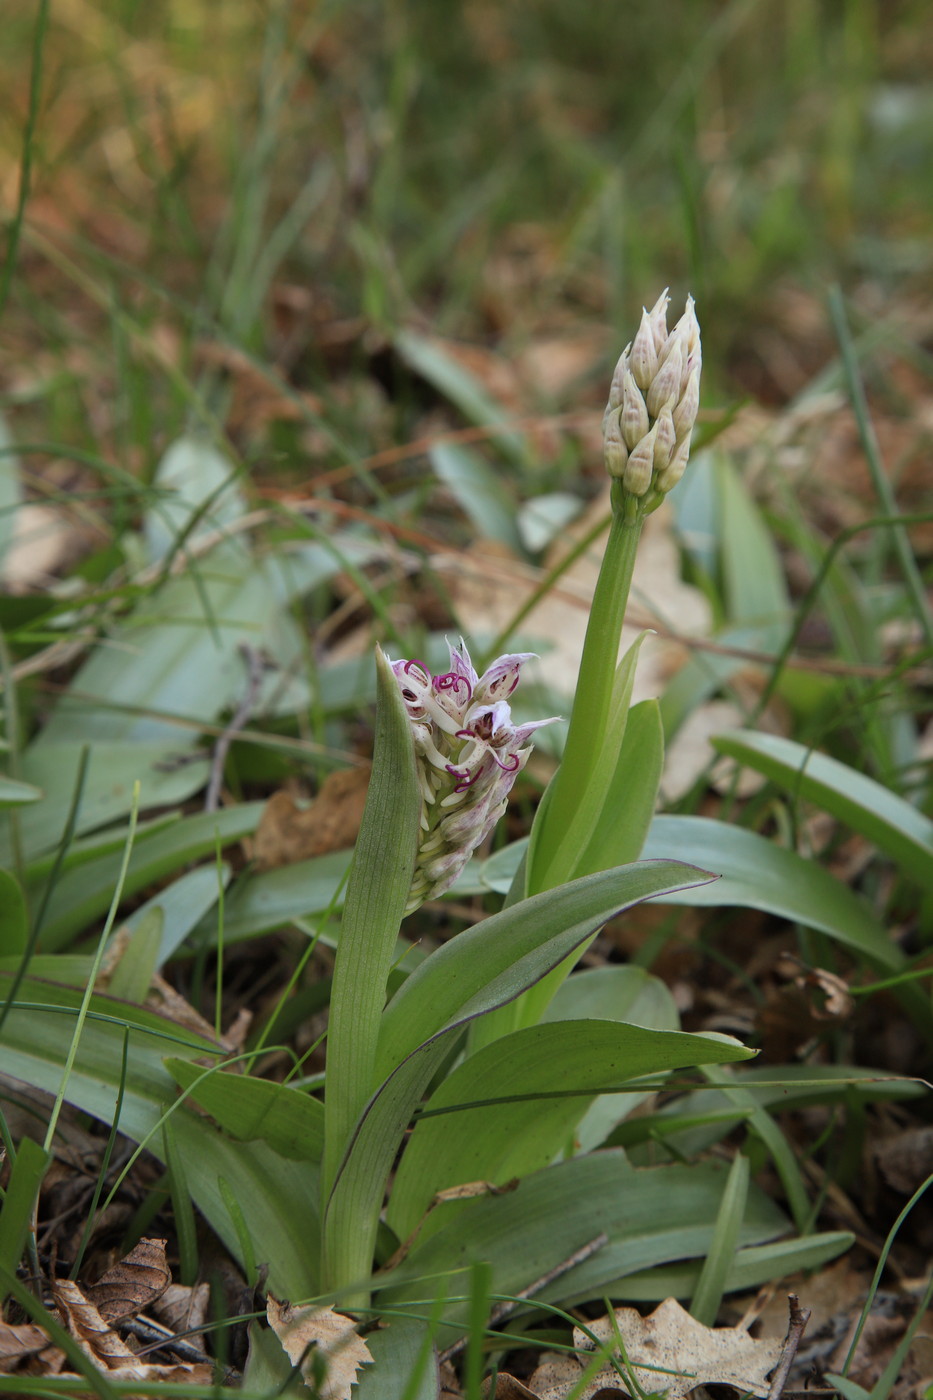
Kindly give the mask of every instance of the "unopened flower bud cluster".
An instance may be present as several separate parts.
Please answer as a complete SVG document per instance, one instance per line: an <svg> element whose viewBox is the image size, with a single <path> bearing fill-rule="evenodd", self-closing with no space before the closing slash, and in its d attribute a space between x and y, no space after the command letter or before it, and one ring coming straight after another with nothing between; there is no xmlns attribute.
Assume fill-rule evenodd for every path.
<svg viewBox="0 0 933 1400"><path fill-rule="evenodd" d="M651 508L681 479L688 460L692 433L698 412L701 363L700 333L692 297L688 297L684 314L669 333L666 318L669 299L666 289L650 312L644 310L636 338L623 352L614 371L603 427L605 465L610 475L621 481L624 492Z"/></svg>
<svg viewBox="0 0 933 1400"><path fill-rule="evenodd" d="M421 660L399 660L391 663L411 724L423 801L419 847L407 913L449 889L473 852L481 844L504 813L510 789L532 751L526 741L536 729L554 721L547 719L515 726L508 701L519 682L521 666L534 654L511 654L499 658L479 677L463 641L458 647L450 646L450 670L435 676Z"/></svg>

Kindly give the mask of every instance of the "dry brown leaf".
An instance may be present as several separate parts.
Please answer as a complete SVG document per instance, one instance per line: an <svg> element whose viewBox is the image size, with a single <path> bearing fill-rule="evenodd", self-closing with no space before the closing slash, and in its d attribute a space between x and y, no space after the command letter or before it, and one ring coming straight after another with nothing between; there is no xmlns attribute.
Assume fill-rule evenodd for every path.
<svg viewBox="0 0 933 1400"><path fill-rule="evenodd" d="M111 1371L137 1363L135 1354L107 1324L79 1286L70 1280L58 1280L53 1286L53 1295L68 1330L83 1350L102 1370Z"/></svg>
<svg viewBox="0 0 933 1400"><path fill-rule="evenodd" d="M873 1147L872 1154L887 1184L897 1191L907 1195L913 1193L933 1169L933 1127L925 1125L911 1128L881 1139Z"/></svg>
<svg viewBox="0 0 933 1400"><path fill-rule="evenodd" d="M482 1389L483 1400L540 1400L539 1393L528 1388L524 1383L507 1373L499 1372L496 1377L495 1388L491 1388L491 1378L487 1377L484 1381Z"/></svg>
<svg viewBox="0 0 933 1400"><path fill-rule="evenodd" d="M4 556L0 578L8 591L21 592L43 587L79 555L83 546L83 535L59 508L43 504L25 503L18 508L15 514L13 539Z"/></svg>
<svg viewBox="0 0 933 1400"><path fill-rule="evenodd" d="M581 1369L579 1362L573 1357L562 1354L545 1353L529 1381L537 1400L562 1400L580 1379Z"/></svg>
<svg viewBox="0 0 933 1400"><path fill-rule="evenodd" d="M112 1323L134 1317L140 1312L149 1309L155 1301L161 1297L171 1282L171 1274L166 1261L166 1240L143 1238L125 1257L110 1269L95 1283L84 1290L86 1299L94 1305L105 1322Z"/></svg>
<svg viewBox="0 0 933 1400"><path fill-rule="evenodd" d="M282 791L273 794L264 808L254 840L253 851L259 869L268 870L352 846L358 835L369 779L369 769L363 767L334 771L325 779L316 798L306 809L300 809L289 793Z"/></svg>
<svg viewBox="0 0 933 1400"><path fill-rule="evenodd" d="M41 1352L50 1345L49 1338L42 1329L30 1323L12 1325L0 1321L0 1373L14 1372L23 1361Z"/></svg>
<svg viewBox="0 0 933 1400"><path fill-rule="evenodd" d="M170 1284L152 1308L153 1316L177 1333L184 1333L186 1341L192 1346L201 1347L204 1342L199 1330L206 1321L210 1298L210 1285L205 1281L193 1286Z"/></svg>
<svg viewBox="0 0 933 1400"><path fill-rule="evenodd" d="M333 1308L293 1307L289 1302L279 1302L270 1294L267 1300L267 1318L293 1365L301 1364L301 1371L307 1385L313 1389L316 1383L315 1363L323 1357L326 1363L326 1376L316 1392L320 1400L350 1400L351 1387L356 1381L360 1367L373 1361L370 1351L356 1333L353 1320L336 1312Z"/></svg>
<svg viewBox="0 0 933 1400"><path fill-rule="evenodd" d="M782 1342L755 1340L743 1328L710 1328L698 1322L673 1298L668 1298L646 1318L630 1307L615 1310L614 1319L607 1317L590 1324L590 1330L598 1340L614 1346L617 1326L633 1369L633 1379L648 1392L667 1389L668 1400L681 1400L699 1385L725 1384L757 1397L767 1397L769 1389L767 1377L781 1358ZM602 1387L620 1387L619 1372L608 1366L597 1375L585 1395L590 1398ZM574 1329L574 1344L582 1354L592 1350L592 1343L582 1330Z"/></svg>

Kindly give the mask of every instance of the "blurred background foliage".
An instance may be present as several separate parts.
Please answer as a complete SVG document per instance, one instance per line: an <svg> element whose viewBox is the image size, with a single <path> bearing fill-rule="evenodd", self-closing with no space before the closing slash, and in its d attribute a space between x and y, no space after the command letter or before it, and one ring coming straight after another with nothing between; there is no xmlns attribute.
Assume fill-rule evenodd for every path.
<svg viewBox="0 0 933 1400"><path fill-rule="evenodd" d="M206 334L271 360L291 382L326 395L349 448L372 449L373 424L357 391L333 399L335 382L355 368L391 392L396 429L406 430L406 404L380 347L399 324L416 324L519 357L544 336L581 332L602 336L602 364L588 366L584 385L562 378L556 408L593 398L639 304L668 282L697 296L707 350L706 393L786 402L833 353L821 303L826 283L837 279L870 318L899 305L909 318L929 291L933 205L931 154L933 23L924 0L694 0L689 4L543 1L497 5L489 0L266 4L188 0L53 0L44 39L28 215L15 290L5 318L2 392L26 425L19 438L58 436L98 450L107 439L145 473L193 410L186 380L203 365ZM7 211L16 204L37 6L8 6L1 52L0 189ZM236 445L252 458L270 443L254 421L240 438L231 421ZM152 372L169 361L179 375Z"/></svg>

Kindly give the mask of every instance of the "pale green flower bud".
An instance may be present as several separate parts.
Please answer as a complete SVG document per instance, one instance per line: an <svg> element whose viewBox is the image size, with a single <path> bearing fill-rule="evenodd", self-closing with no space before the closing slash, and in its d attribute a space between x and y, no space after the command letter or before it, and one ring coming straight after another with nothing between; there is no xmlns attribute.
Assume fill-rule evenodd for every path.
<svg viewBox="0 0 933 1400"><path fill-rule="evenodd" d="M643 392L647 390L657 372L658 360L653 328L647 311L643 309L641 324L630 351L629 364L636 383Z"/></svg>
<svg viewBox="0 0 933 1400"><path fill-rule="evenodd" d="M612 410L617 409L621 406L623 398L624 377L628 364L628 359L631 346L627 345L616 364L611 382L607 407L607 413Z"/></svg>
<svg viewBox="0 0 933 1400"><path fill-rule="evenodd" d="M663 472L669 464L676 444L676 436L672 413L669 405L665 405L658 417L655 429L656 433L653 460L654 471Z"/></svg>
<svg viewBox="0 0 933 1400"><path fill-rule="evenodd" d="M604 461L607 472L612 478L622 478L628 458L628 448L623 438L619 410L612 410L604 423L603 441L604 445Z"/></svg>
<svg viewBox="0 0 933 1400"><path fill-rule="evenodd" d="M698 413L700 398L699 389L701 365L696 361L691 367L680 399L673 411L673 424L677 440L681 440L692 431Z"/></svg>
<svg viewBox="0 0 933 1400"><path fill-rule="evenodd" d="M686 438L678 445L667 467L657 476L655 484L656 490L663 495L669 492L679 481L683 475L689 458L690 440L690 433Z"/></svg>
<svg viewBox="0 0 933 1400"><path fill-rule="evenodd" d="M673 333L678 336L684 346L685 358L698 352L700 348L700 329L695 313L695 304L692 296L688 296L684 313L675 326Z"/></svg>
<svg viewBox="0 0 933 1400"><path fill-rule="evenodd" d="M633 449L649 429L649 416L647 407L633 375L630 371L626 371L624 377L624 389L621 422L622 435L628 448Z"/></svg>
<svg viewBox="0 0 933 1400"><path fill-rule="evenodd" d="M659 362L662 357L661 352L668 338L666 315L670 300L668 293L669 289L665 288L652 310L647 314L652 330L655 348L658 354Z"/></svg>
<svg viewBox="0 0 933 1400"><path fill-rule="evenodd" d="M680 341L674 340L669 349L666 357L651 382L646 395L646 403L650 417L657 417L664 406L669 403L673 404L679 396L683 366L683 357Z"/></svg>
<svg viewBox="0 0 933 1400"><path fill-rule="evenodd" d="M624 489L632 495L639 497L644 496L650 487L654 466L654 453L657 434L657 423L653 428L645 435L630 454L622 479Z"/></svg>

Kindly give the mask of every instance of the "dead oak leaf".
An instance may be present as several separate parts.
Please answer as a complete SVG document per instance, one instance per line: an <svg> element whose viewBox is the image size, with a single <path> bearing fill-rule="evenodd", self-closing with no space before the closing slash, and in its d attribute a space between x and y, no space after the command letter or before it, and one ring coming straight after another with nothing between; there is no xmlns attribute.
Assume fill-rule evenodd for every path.
<svg viewBox="0 0 933 1400"><path fill-rule="evenodd" d="M81 1288L71 1280L63 1279L53 1285L53 1296L68 1330L88 1357L102 1370L108 1371L122 1369L137 1362L135 1354L102 1317L96 1306L88 1300Z"/></svg>
<svg viewBox="0 0 933 1400"><path fill-rule="evenodd" d="M102 1319L109 1324L135 1317L140 1311L145 1311L160 1298L171 1282L171 1274L167 1264L164 1239L142 1238L127 1255L104 1274L95 1284L85 1287L85 1298L96 1307Z"/></svg>
<svg viewBox="0 0 933 1400"><path fill-rule="evenodd" d="M674 1298L668 1298L646 1318L630 1307L615 1310L614 1318L606 1317L591 1324L589 1331L618 1355L616 1328L622 1339L633 1380L647 1392L667 1390L668 1400L682 1400L699 1385L726 1384L755 1397L767 1397L770 1388L766 1378L779 1362L783 1344L778 1340L756 1341L742 1327L710 1328L695 1320ZM585 1397L592 1397L602 1388L620 1387L623 1383L618 1371L609 1365L596 1376ZM581 1353L593 1352L593 1342L581 1329L574 1329L574 1344Z"/></svg>
<svg viewBox="0 0 933 1400"><path fill-rule="evenodd" d="M40 1353L50 1346L50 1339L43 1330L31 1323L11 1324L0 1322L0 1373L8 1373L16 1370L23 1362Z"/></svg>
<svg viewBox="0 0 933 1400"><path fill-rule="evenodd" d="M293 1365L299 1365L305 1382L321 1400L350 1400L351 1387L356 1381L360 1367L374 1361L370 1351L356 1332L353 1320L336 1312L333 1308L293 1307L289 1302L279 1302L270 1294L267 1299L267 1319Z"/></svg>
<svg viewBox="0 0 933 1400"><path fill-rule="evenodd" d="M283 790L273 794L264 808L253 842L253 854L259 869L267 870L291 864L352 846L358 834L369 781L369 771L368 767L334 771L325 778L318 794L306 809L299 808L289 793Z"/></svg>

